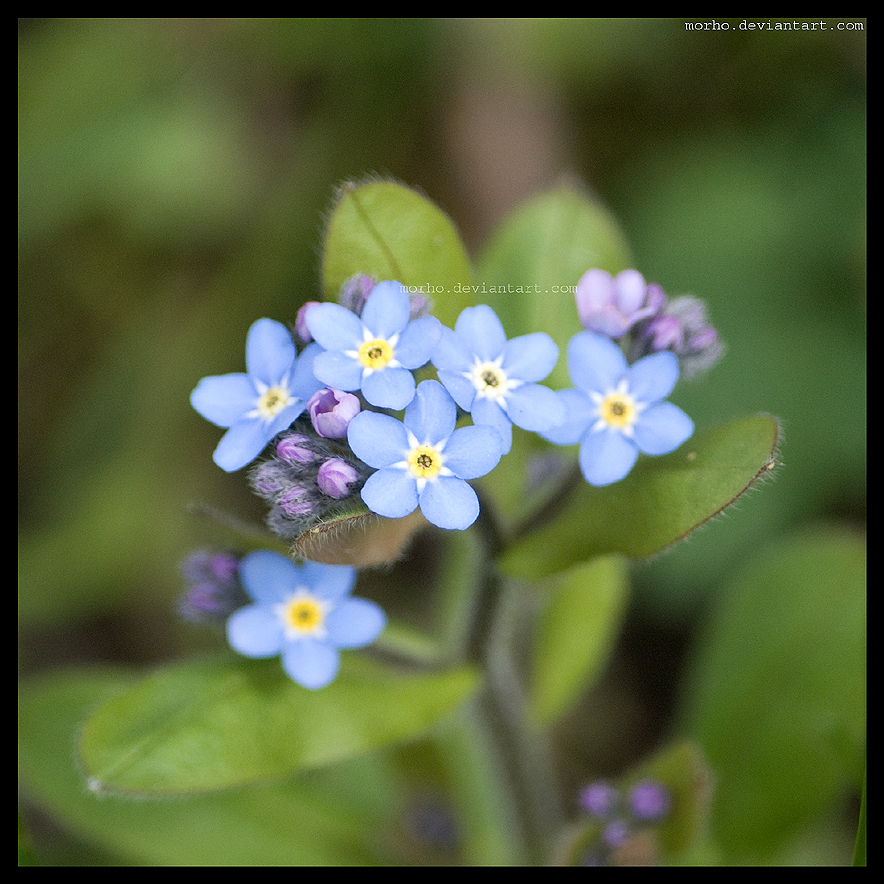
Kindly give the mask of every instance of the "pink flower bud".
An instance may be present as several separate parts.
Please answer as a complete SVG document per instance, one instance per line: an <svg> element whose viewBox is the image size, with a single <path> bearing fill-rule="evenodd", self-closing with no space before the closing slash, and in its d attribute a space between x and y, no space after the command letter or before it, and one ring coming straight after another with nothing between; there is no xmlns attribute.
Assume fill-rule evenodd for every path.
<svg viewBox="0 0 884 884"><path fill-rule="evenodd" d="M340 458L334 458L324 462L319 468L317 482L321 491L325 494L335 499L341 499L349 495L349 485L356 481L358 474L354 467Z"/></svg>
<svg viewBox="0 0 884 884"><path fill-rule="evenodd" d="M314 428L319 435L325 438L342 438L346 436L349 423L360 411L359 399L355 395L332 388L326 387L313 395L306 406Z"/></svg>

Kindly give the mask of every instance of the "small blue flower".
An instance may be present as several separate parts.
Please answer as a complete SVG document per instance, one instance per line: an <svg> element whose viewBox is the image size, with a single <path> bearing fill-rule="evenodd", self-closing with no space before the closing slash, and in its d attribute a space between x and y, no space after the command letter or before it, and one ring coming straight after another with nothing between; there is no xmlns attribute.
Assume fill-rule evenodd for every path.
<svg viewBox="0 0 884 884"><path fill-rule="evenodd" d="M399 282L387 281L380 283L371 290L360 317L339 304L323 303L315 305L306 312L305 321L311 335L325 350L315 359L314 372L323 384L344 391L361 390L366 400L377 407L398 410L405 408L414 397L415 381L411 371L428 362L441 333L442 326L436 318L427 316L410 321L410 302L407 290Z"/></svg>
<svg viewBox="0 0 884 884"><path fill-rule="evenodd" d="M205 418L219 426L229 428L214 452L213 459L224 470L230 472L240 469L256 458L271 439L289 426L301 414L311 396L323 386L313 375L312 364L321 347L310 344L298 358L291 334L281 323L265 318L255 322L249 330L246 348L247 373L237 373L203 378L191 394L191 404Z"/></svg>
<svg viewBox="0 0 884 884"><path fill-rule="evenodd" d="M405 411L404 422L380 413L363 411L350 421L347 440L356 456L377 471L369 477L361 492L363 500L371 511L389 518L404 518L419 506L426 519L439 527L450 529L465 529L475 521L480 510L476 492L464 480L482 477L496 466L501 456L501 439L496 430L487 426L469 426L455 429L457 415L455 402L441 384L433 380L424 380L417 388L413 401Z"/></svg>
<svg viewBox="0 0 884 884"><path fill-rule="evenodd" d="M492 426L498 431L504 444L503 453L508 453L512 444L512 424L533 432L543 431L562 422L565 412L555 393L537 383L551 373L558 357L558 349L552 339L544 333L530 334L507 341L503 327L493 310L485 304L463 310L453 330L443 328L440 342L432 358L440 380L449 391L459 406L470 413L475 423Z"/></svg>
<svg viewBox="0 0 884 884"><path fill-rule="evenodd" d="M630 366L618 346L601 334L585 331L574 336L568 344L569 371L576 387L558 392L569 418L555 429L540 434L554 443L564 445L580 443L579 461L583 473L589 484L602 486L621 480L630 472L640 451L654 456L672 452L692 435L694 426L690 418L676 406L662 400L670 394L679 376L678 360L673 353L666 351L649 355Z"/></svg>
<svg viewBox="0 0 884 884"><path fill-rule="evenodd" d="M227 622L227 636L231 647L239 653L252 658L267 658L281 653L283 668L290 677L305 688L316 689L326 686L336 677L339 667L339 649L363 647L375 641L384 629L386 617L378 605L365 599L349 597L356 579L356 569L348 566L333 566L307 562L299 566L279 553L263 550L246 555L240 566L240 578L254 603L234 613Z"/></svg>

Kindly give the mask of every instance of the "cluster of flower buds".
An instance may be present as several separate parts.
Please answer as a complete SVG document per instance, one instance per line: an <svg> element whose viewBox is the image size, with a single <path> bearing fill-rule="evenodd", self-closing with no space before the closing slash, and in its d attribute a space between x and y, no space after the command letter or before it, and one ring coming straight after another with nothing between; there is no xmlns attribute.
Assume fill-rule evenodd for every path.
<svg viewBox="0 0 884 884"><path fill-rule="evenodd" d="M249 598L240 580L239 569L241 557L231 552L198 551L190 555L181 563L180 570L188 585L179 602L179 614L183 618L193 623L222 625L232 613L248 603Z"/></svg>
<svg viewBox="0 0 884 884"><path fill-rule="evenodd" d="M579 795L579 805L595 824L593 831L598 833L592 842L584 845L580 859L580 865L610 865L619 864L626 853L625 847L640 833L664 821L669 814L671 802L669 790L656 780L643 780L634 784L626 792L606 781L597 781L584 788Z"/></svg>
<svg viewBox="0 0 884 884"><path fill-rule="evenodd" d="M708 320L703 302L696 298L685 296L670 300L658 284L648 284L637 270L626 270L613 277L600 269L592 269L581 277L575 292L581 322L586 329L623 342L628 361L633 363L650 354L668 350L674 353L678 359L681 378L691 378L711 367L722 356L723 348L715 329Z"/></svg>

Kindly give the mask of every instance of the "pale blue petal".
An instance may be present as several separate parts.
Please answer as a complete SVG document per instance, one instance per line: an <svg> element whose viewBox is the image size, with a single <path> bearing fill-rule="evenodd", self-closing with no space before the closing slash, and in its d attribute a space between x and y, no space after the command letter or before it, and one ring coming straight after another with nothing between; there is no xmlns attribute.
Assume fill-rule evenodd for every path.
<svg viewBox="0 0 884 884"><path fill-rule="evenodd" d="M300 576L303 583L310 588L311 593L324 600L332 601L342 599L351 592L356 581L357 573L355 567L327 565L309 561L305 561L300 570Z"/></svg>
<svg viewBox="0 0 884 884"><path fill-rule="evenodd" d="M405 460L409 446L406 430L401 422L390 416L369 411L362 411L349 422L347 436L351 449L358 458L371 467L378 469Z"/></svg>
<svg viewBox="0 0 884 884"><path fill-rule="evenodd" d="M604 392L615 387L626 372L628 367L626 360L619 347L606 337L592 332L584 331L572 337L568 345L568 358L569 370L573 383L579 388L586 391Z"/></svg>
<svg viewBox="0 0 884 884"><path fill-rule="evenodd" d="M269 607L261 605L253 605L238 610L228 619L226 628L228 641L231 647L239 653L252 658L264 658L274 656L281 651L283 643L283 626L280 620Z"/></svg>
<svg viewBox="0 0 884 884"><path fill-rule="evenodd" d="M386 617L382 609L375 603L362 598L352 598L345 601L330 611L325 621L329 642L339 648L358 648L373 643L381 634L386 624Z"/></svg>
<svg viewBox="0 0 884 884"><path fill-rule="evenodd" d="M287 642L283 650L282 657L283 668L292 680L304 687L313 690L323 688L332 682L338 673L340 658L338 650L330 645L308 638Z"/></svg>
<svg viewBox="0 0 884 884"><path fill-rule="evenodd" d="M240 564L240 579L248 594L257 601L267 604L276 604L286 601L304 582L301 570L294 562L281 554L268 550L261 550L247 554Z"/></svg>
<svg viewBox="0 0 884 884"><path fill-rule="evenodd" d="M432 362L438 370L449 370L455 372L463 372L471 370L473 363L473 356L472 352L464 340L449 328L442 326L439 340L432 356Z"/></svg>
<svg viewBox="0 0 884 884"><path fill-rule="evenodd" d="M364 368L356 358L345 355L341 350L328 350L317 355L313 362L313 371L319 382L343 391L349 391L358 390L361 386Z"/></svg>
<svg viewBox="0 0 884 884"><path fill-rule="evenodd" d="M465 530L477 519L479 512L479 502L474 490L463 480L452 477L441 477L432 482L428 482L420 496L420 504L422 513L427 520L441 528L453 530Z"/></svg>
<svg viewBox="0 0 884 884"><path fill-rule="evenodd" d="M244 373L230 374L203 378L192 392L190 401L195 410L206 419L221 427L230 427L239 420L247 412L253 409L258 398L258 393L251 379Z"/></svg>
<svg viewBox="0 0 884 884"><path fill-rule="evenodd" d="M305 322L314 340L328 351L357 349L363 342L363 324L355 314L338 304L320 303L309 308L305 316Z"/></svg>
<svg viewBox="0 0 884 884"><path fill-rule="evenodd" d="M410 322L401 335L395 349L395 357L405 368L416 369L429 362L439 342L443 328L439 320L431 316L426 316Z"/></svg>
<svg viewBox="0 0 884 884"><path fill-rule="evenodd" d="M246 347L246 362L248 374L270 386L275 386L290 373L296 357L296 349L290 333L286 327L278 322L265 318L255 322L249 330Z"/></svg>
<svg viewBox="0 0 884 884"><path fill-rule="evenodd" d="M439 379L455 400L457 404L466 411L471 411L477 392L476 388L470 379L457 372L444 369L437 369L437 374Z"/></svg>
<svg viewBox="0 0 884 884"><path fill-rule="evenodd" d="M558 445L573 445L578 443L598 416L598 409L587 394L581 390L571 388L556 392L556 396L562 405L566 416L561 424L538 432L541 436Z"/></svg>
<svg viewBox="0 0 884 884"><path fill-rule="evenodd" d="M306 406L306 401L302 399L295 399L294 402L281 411L270 423L266 425L268 440L284 430L288 429L294 421L304 410Z"/></svg>
<svg viewBox="0 0 884 884"><path fill-rule="evenodd" d="M537 432L559 425L566 417L564 405L556 393L546 387L533 383L523 385L510 392L506 399L506 410L513 423L525 430Z"/></svg>
<svg viewBox="0 0 884 884"><path fill-rule="evenodd" d="M256 419L244 419L233 425L223 436L213 454L213 459L217 465L227 472L233 472L249 464L259 456L274 434L263 421Z"/></svg>
<svg viewBox="0 0 884 884"><path fill-rule="evenodd" d="M387 367L380 370L364 374L362 379L361 390L366 400L371 404L381 408L386 408L398 411L406 408L413 399L415 391L415 380L411 372L404 368Z"/></svg>
<svg viewBox="0 0 884 884"><path fill-rule="evenodd" d="M507 454L511 450L512 442L512 421L496 401L477 396L472 407L471 416L475 424L492 428L498 433L502 445L501 454Z"/></svg>
<svg viewBox="0 0 884 884"><path fill-rule="evenodd" d="M361 493L362 498L367 507L376 514L390 518L404 518L417 508L418 500L415 477L405 469L397 468L379 469L371 475L363 487Z"/></svg>
<svg viewBox="0 0 884 884"><path fill-rule="evenodd" d="M555 366L558 358L558 347L549 335L538 332L513 339L506 344L503 361L501 367L506 372L507 377L529 382L537 382L547 377Z"/></svg>
<svg viewBox="0 0 884 884"><path fill-rule="evenodd" d="M317 356L323 352L322 347L315 342L306 347L297 360L289 384L291 394L306 403L314 393L323 387L324 383L319 381L314 374L314 363Z"/></svg>
<svg viewBox="0 0 884 884"><path fill-rule="evenodd" d="M403 330L409 321L410 305L407 291L400 283L393 281L383 281L374 287L366 302L361 315L362 321L373 336L386 339Z"/></svg>
<svg viewBox="0 0 884 884"><path fill-rule="evenodd" d="M634 428L634 438L641 452L652 455L662 455L675 450L693 434L694 425L689 416L676 406L668 402L660 402L642 413Z"/></svg>
<svg viewBox="0 0 884 884"><path fill-rule="evenodd" d="M502 442L499 432L493 427L485 425L474 425L456 429L449 438L444 448L444 466L451 470L457 477L464 479L473 479L485 475L496 467L502 455Z"/></svg>
<svg viewBox="0 0 884 884"><path fill-rule="evenodd" d="M507 343L505 333L500 321L492 309L486 305L480 305L463 310L455 323L455 331L466 343L469 348L484 361L492 361L502 354Z"/></svg>
<svg viewBox="0 0 884 884"><path fill-rule="evenodd" d="M633 364L628 372L628 391L636 401L648 403L657 402L667 397L672 391L679 377L678 358L670 351L662 351L645 357Z"/></svg>
<svg viewBox="0 0 884 884"><path fill-rule="evenodd" d="M638 456L638 447L618 431L607 429L588 433L582 441L579 456L580 466L586 480L594 486L604 486L621 480L630 472Z"/></svg>
<svg viewBox="0 0 884 884"><path fill-rule="evenodd" d="M437 444L446 440L453 430L456 422L456 405L448 391L437 381L430 379L424 381L418 386L413 400L408 407L404 416L404 424L414 435L420 444Z"/></svg>

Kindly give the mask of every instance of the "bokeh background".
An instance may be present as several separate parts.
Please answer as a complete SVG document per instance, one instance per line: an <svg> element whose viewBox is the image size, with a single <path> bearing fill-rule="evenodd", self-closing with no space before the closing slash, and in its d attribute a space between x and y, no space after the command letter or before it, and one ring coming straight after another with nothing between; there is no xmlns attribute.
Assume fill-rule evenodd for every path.
<svg viewBox="0 0 884 884"><path fill-rule="evenodd" d="M760 411L780 417L785 433L773 477L722 517L655 561L634 565L634 603L608 676L588 699L605 723L568 746L572 765L612 772L655 741L677 702L682 668L730 576L784 536L821 524L862 530L865 519L865 259L866 21L829 18L825 31L746 31L732 18L727 30L688 30L683 19L417 19L20 19L19 24L19 667L21 674L95 661L147 665L217 645L217 639L177 623L178 561L191 549L224 539L217 526L193 513L194 502L222 507L243 520L261 521L261 511L239 475L224 475L209 459L219 432L191 410L188 393L202 376L242 370L246 330L261 315L292 322L301 303L319 297L319 251L323 219L338 183L376 173L418 187L452 216L472 253L519 202L563 180L578 180L615 214L632 246L636 267L670 293L701 296L727 345L727 357L704 378L679 389L677 400L701 428Z"/></svg>

